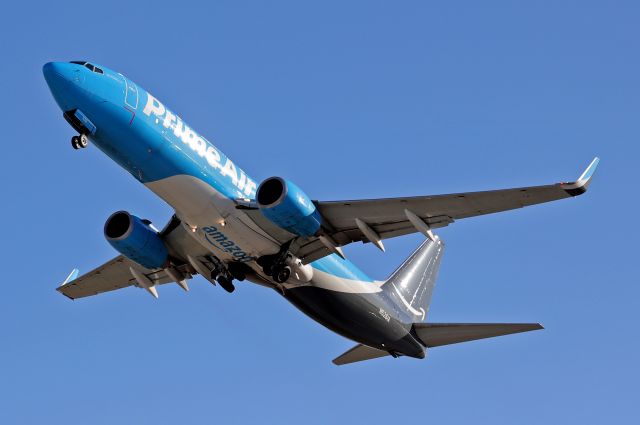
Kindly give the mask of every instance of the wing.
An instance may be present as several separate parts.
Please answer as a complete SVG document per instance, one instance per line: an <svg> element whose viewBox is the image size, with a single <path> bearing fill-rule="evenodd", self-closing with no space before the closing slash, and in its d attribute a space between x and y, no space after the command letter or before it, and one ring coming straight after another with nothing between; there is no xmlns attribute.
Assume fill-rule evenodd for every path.
<svg viewBox="0 0 640 425"><path fill-rule="evenodd" d="M475 216L499 212L581 195L586 192L599 161L596 157L584 172L575 182L488 191L412 197L322 202L315 202L324 220L321 235L308 238L297 238L291 250L307 264L332 253L342 254L339 247L358 241L374 243L383 250L382 240L420 231L432 238L431 229L447 226L457 220ZM249 211L250 217L269 234L282 243L295 236L266 222L259 211Z"/></svg>
<svg viewBox="0 0 640 425"><path fill-rule="evenodd" d="M186 290L188 289L186 281L196 274L196 270L189 263L187 259L187 253L195 258L202 258L207 255L208 251L193 239L178 218L174 216L161 232L172 259L172 267L165 269L147 269L121 255L114 258L78 278L78 271L74 270L65 281L57 290L64 295L72 299L82 298L131 286L139 286L145 288L153 295L157 297L156 285L160 285L173 282L177 283Z"/></svg>
<svg viewBox="0 0 640 425"><path fill-rule="evenodd" d="M155 285L174 282L174 279L168 275L166 271L162 269L150 270L143 267L121 255L120 255L91 271L77 278L64 283L56 289L70 299L82 298L131 286L136 286L137 282L130 269L131 268L143 274ZM184 274L188 272L186 266L182 266Z"/></svg>

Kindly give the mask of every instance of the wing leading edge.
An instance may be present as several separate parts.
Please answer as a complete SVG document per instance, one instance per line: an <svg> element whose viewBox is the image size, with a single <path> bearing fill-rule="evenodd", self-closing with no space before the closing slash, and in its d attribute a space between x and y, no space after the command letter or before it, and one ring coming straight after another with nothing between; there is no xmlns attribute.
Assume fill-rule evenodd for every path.
<svg viewBox="0 0 640 425"><path fill-rule="evenodd" d="M425 196L379 199L320 202L316 204L325 222L324 237L315 237L298 240L296 253L306 264L330 254L336 251L327 246L327 238L337 247L360 241L365 243L372 242L382 249L382 240L420 231L432 238L431 229L444 227L460 219L510 210L577 196L586 193L600 159L596 157L575 182L487 191Z"/></svg>

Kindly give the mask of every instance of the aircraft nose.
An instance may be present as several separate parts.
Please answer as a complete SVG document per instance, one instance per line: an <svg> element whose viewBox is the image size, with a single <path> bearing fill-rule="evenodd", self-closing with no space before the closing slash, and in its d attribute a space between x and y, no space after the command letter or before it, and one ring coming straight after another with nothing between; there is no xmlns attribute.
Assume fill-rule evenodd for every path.
<svg viewBox="0 0 640 425"><path fill-rule="evenodd" d="M74 106L72 104L78 88L81 84L81 76L79 72L79 66L74 64L63 62L48 62L43 67L43 75L55 99L63 110L72 109Z"/></svg>
<svg viewBox="0 0 640 425"><path fill-rule="evenodd" d="M72 71L69 66L70 64L59 62L47 62L43 67L43 72L45 79L50 87L53 89L53 85L54 86L65 81L70 82L72 79Z"/></svg>
<svg viewBox="0 0 640 425"><path fill-rule="evenodd" d="M52 73L55 72L56 67L59 66L56 62L48 62L44 64L43 69L43 73L45 76L46 77Z"/></svg>

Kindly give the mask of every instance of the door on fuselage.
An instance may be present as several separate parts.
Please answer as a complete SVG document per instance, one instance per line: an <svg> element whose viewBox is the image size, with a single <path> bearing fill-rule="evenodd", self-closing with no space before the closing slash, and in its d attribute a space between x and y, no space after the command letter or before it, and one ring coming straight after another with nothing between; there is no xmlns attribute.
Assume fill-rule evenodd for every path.
<svg viewBox="0 0 640 425"><path fill-rule="evenodd" d="M135 83L134 83L125 77L121 74L119 74L125 83L124 104L127 108L133 111L137 110L139 100L139 96L138 89Z"/></svg>

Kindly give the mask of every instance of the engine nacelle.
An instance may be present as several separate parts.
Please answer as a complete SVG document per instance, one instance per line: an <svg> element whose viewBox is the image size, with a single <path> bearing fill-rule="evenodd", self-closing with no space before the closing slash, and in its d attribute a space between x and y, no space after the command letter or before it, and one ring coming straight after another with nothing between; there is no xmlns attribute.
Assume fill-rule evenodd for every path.
<svg viewBox="0 0 640 425"><path fill-rule="evenodd" d="M291 182L279 177L270 177L262 182L257 189L256 198L259 207L263 215L272 222L278 226L288 231L297 235L306 237L315 235L320 228L322 220L321 216L313 202L301 189Z"/></svg>
<svg viewBox="0 0 640 425"><path fill-rule="evenodd" d="M125 211L120 211L111 215L107 220L104 227L104 233L107 240L116 250L126 257L148 269L162 268L166 265L168 258L168 251L162 240L156 231L150 227L150 222L139 218Z"/></svg>

